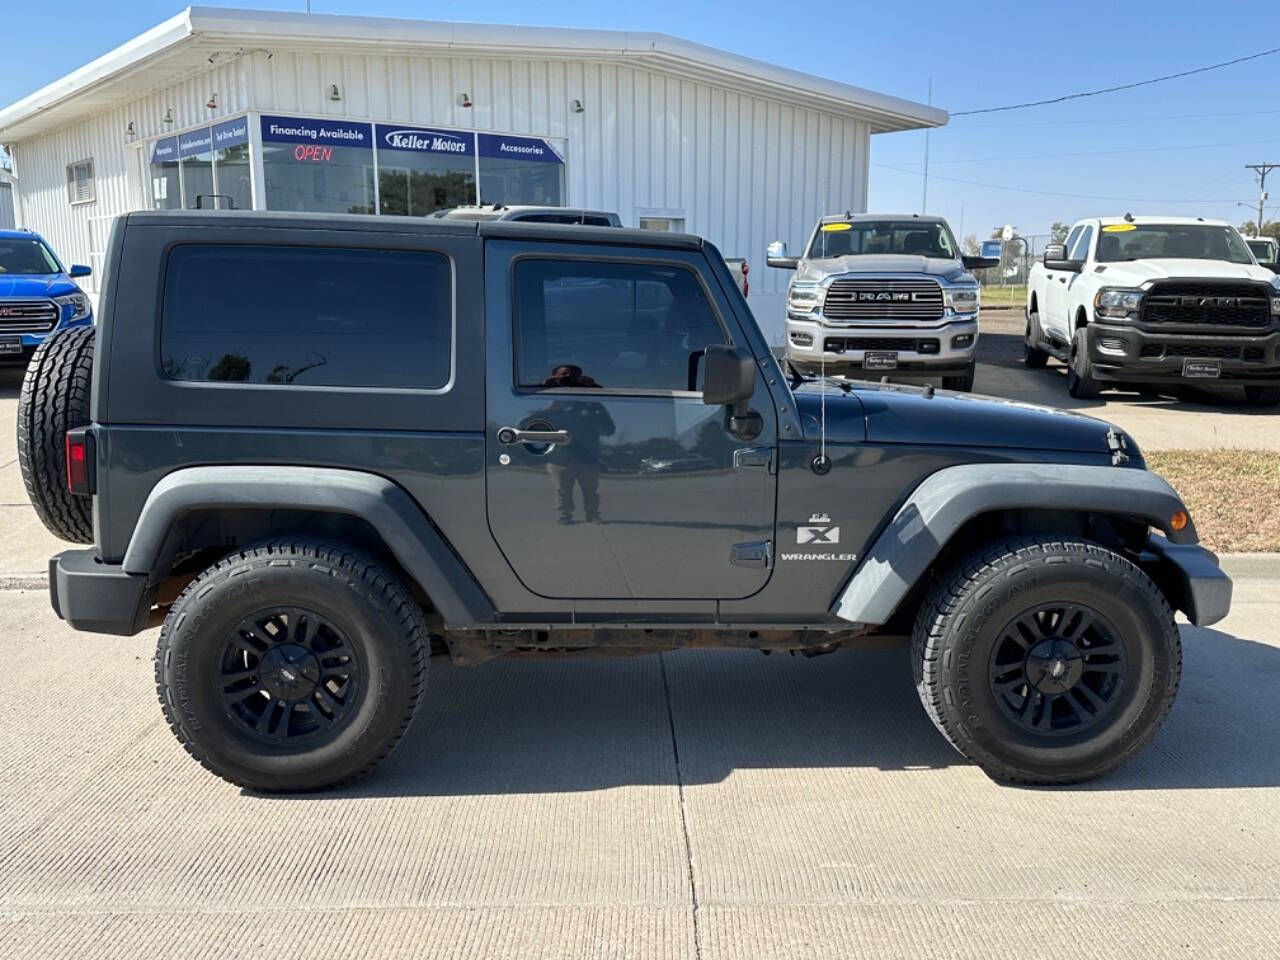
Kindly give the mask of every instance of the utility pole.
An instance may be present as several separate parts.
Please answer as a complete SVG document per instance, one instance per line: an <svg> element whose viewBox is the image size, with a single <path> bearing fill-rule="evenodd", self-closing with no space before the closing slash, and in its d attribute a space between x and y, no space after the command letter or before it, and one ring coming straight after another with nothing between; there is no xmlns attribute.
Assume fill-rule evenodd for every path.
<svg viewBox="0 0 1280 960"><path fill-rule="evenodd" d="M1264 212L1264 207L1267 197L1265 186L1266 178L1269 172L1280 167L1280 163L1245 164L1247 169L1251 169L1257 174L1260 185L1260 193L1258 203L1257 235L1262 237Z"/></svg>
<svg viewBox="0 0 1280 960"><path fill-rule="evenodd" d="M927 197L928 177L929 155L929 140L930 128L926 127L925 137L922 198L921 213L927 213ZM931 107L932 95L932 78L930 77L928 81L928 95L927 102Z"/></svg>

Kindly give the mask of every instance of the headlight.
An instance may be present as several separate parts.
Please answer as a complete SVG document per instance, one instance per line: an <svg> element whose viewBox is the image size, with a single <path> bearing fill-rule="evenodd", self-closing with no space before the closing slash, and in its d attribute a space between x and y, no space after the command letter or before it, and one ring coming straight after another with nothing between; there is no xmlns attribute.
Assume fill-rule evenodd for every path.
<svg viewBox="0 0 1280 960"><path fill-rule="evenodd" d="M1100 317L1114 319L1123 319L1136 312L1140 309L1142 297L1142 291L1125 289L1103 288L1095 296L1094 304L1096 313Z"/></svg>
<svg viewBox="0 0 1280 960"><path fill-rule="evenodd" d="M1272 290L1271 297L1271 313L1274 315L1280 315L1280 274L1271 279Z"/></svg>
<svg viewBox="0 0 1280 960"><path fill-rule="evenodd" d="M979 292L976 288L961 288L946 291L946 302L956 313L970 313L978 309L979 303Z"/></svg>
<svg viewBox="0 0 1280 960"><path fill-rule="evenodd" d="M89 298L84 293L75 293L57 297L53 299L60 307L65 308L69 307L71 311L70 316L66 319L74 321L89 316L91 311Z"/></svg>
<svg viewBox="0 0 1280 960"><path fill-rule="evenodd" d="M815 285L807 285L793 284L788 293L788 310L798 314L810 314L818 307L821 297L821 293L819 287Z"/></svg>

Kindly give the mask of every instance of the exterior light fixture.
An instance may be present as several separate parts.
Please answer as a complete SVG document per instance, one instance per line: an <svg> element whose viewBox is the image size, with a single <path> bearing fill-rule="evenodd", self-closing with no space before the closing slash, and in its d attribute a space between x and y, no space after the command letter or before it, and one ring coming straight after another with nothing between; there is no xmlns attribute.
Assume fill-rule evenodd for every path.
<svg viewBox="0 0 1280 960"><path fill-rule="evenodd" d="M216 93L212 93L205 105L206 108L210 110L216 110L218 105L216 97L217 97Z"/></svg>
<svg viewBox="0 0 1280 960"><path fill-rule="evenodd" d="M342 98L338 86L335 84L331 84L328 97L332 101L340 101Z"/></svg>
<svg viewBox="0 0 1280 960"><path fill-rule="evenodd" d="M575 98L570 101L570 109L572 113L580 114L584 112L585 108L581 100Z"/></svg>
<svg viewBox="0 0 1280 960"><path fill-rule="evenodd" d="M163 122L167 124L172 124L174 121L172 107L167 108L166 112L163 118Z"/></svg>
<svg viewBox="0 0 1280 960"><path fill-rule="evenodd" d="M126 136L136 136L136 131L135 124L133 121L129 121L126 128Z"/></svg>
<svg viewBox="0 0 1280 960"><path fill-rule="evenodd" d="M458 105L463 108L470 108L472 105L472 101L470 95L464 92L459 94L457 100Z"/></svg>

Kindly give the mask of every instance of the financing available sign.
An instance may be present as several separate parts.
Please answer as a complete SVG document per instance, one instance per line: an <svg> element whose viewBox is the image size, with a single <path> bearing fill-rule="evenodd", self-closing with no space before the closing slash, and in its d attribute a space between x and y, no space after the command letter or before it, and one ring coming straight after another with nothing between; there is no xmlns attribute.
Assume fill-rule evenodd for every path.
<svg viewBox="0 0 1280 960"><path fill-rule="evenodd" d="M372 129L369 124L343 120L294 118L264 115L261 119L262 141L267 142L306 144L321 146L371 149L372 145Z"/></svg>

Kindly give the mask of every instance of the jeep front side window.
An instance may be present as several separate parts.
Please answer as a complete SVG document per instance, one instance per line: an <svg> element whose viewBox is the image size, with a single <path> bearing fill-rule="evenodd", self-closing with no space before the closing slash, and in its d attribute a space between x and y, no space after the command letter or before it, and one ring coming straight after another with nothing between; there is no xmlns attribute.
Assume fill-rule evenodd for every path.
<svg viewBox="0 0 1280 960"><path fill-rule="evenodd" d="M518 262L515 272L515 329L517 345L517 385L526 388L577 388L649 391L696 391L699 355L708 345L725 343L726 337L696 275L683 267L650 264L530 259Z"/></svg>

